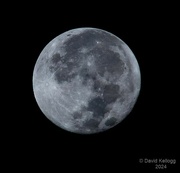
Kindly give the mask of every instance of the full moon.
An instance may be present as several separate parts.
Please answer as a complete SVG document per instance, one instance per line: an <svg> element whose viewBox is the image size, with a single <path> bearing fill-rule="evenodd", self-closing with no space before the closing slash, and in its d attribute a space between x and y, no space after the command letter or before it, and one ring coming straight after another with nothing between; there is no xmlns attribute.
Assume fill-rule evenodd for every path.
<svg viewBox="0 0 180 173"><path fill-rule="evenodd" d="M33 72L33 89L35 98L39 107L45 116L52 122L59 127L70 132L81 134L91 134L105 131L119 124L132 110L136 102L139 95L141 83L141 78L139 66L135 56L125 42L113 34L104 30L95 28L79 28L70 30L59 35L47 44L40 54L36 62Z"/></svg>

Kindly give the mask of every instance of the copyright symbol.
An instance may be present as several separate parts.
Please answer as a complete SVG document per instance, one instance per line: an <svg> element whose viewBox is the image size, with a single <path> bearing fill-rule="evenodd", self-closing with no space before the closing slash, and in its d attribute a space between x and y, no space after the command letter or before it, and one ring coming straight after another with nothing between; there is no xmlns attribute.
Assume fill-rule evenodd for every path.
<svg viewBox="0 0 180 173"><path fill-rule="evenodd" d="M143 163L143 159L139 159L139 162L142 163Z"/></svg>

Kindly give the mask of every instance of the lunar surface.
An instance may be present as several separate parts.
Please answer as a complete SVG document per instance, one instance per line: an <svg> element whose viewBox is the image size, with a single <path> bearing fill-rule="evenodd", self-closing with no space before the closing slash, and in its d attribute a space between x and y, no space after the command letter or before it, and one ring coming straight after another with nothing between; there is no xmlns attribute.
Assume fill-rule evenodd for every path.
<svg viewBox="0 0 180 173"><path fill-rule="evenodd" d="M40 54L36 62L33 73L33 89L36 101L41 110L48 119L61 128L68 131L81 134L90 134L102 132L115 126L123 120L132 110L137 100L140 91L141 79L139 66L134 54L126 44L118 37L104 30L95 28L77 28L63 33L55 38L47 44Z"/></svg>

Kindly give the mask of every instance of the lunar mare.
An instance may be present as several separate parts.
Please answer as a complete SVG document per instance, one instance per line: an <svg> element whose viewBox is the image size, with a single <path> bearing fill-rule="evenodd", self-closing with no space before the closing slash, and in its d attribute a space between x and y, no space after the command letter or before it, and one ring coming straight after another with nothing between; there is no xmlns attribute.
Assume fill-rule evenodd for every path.
<svg viewBox="0 0 180 173"><path fill-rule="evenodd" d="M41 110L48 119L61 128L68 131L81 134L91 134L105 131L115 126L123 120L132 110L137 100L140 91L141 79L139 65L133 53L130 49L121 39L110 33L101 29L93 28L77 28L63 33L55 38L47 44L40 54L35 65L33 73L33 89L36 101Z"/></svg>

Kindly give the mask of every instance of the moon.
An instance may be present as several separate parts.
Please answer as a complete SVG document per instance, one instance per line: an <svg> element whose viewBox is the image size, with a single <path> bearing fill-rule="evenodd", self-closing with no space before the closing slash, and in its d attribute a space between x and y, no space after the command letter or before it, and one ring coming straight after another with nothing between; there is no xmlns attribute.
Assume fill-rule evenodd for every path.
<svg viewBox="0 0 180 173"><path fill-rule="evenodd" d="M40 109L47 118L57 126L67 131L80 134L92 134L102 132L112 128L121 122L132 110L136 102L140 92L141 80L140 69L135 56L125 42L110 32L96 28L76 28L63 33L56 37L46 45L40 54L36 62L33 72L33 90L35 98Z"/></svg>

